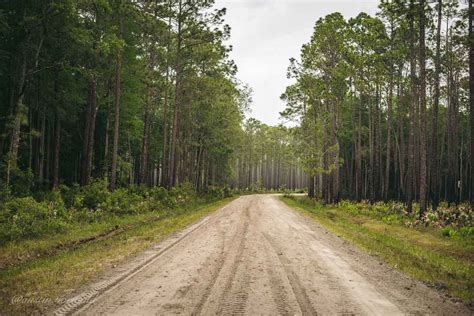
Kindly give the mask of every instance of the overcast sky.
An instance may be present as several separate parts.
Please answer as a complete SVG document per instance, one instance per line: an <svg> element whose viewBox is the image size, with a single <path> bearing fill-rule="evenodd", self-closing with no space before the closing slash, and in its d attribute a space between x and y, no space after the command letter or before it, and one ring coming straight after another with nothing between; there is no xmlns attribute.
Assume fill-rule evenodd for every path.
<svg viewBox="0 0 474 316"><path fill-rule="evenodd" d="M334 12L340 12L347 18L355 16L362 11L372 15L376 13L379 0L216 0L216 8L227 7L226 23L231 26L231 38L228 44L233 46L233 51L231 55L238 67L238 78L249 85L253 90L253 100L251 116L271 125L279 124L279 112L284 109L284 104L279 98L291 81L286 78L286 71L291 57L299 58L300 49L303 44L309 41L315 22L321 17Z"/></svg>

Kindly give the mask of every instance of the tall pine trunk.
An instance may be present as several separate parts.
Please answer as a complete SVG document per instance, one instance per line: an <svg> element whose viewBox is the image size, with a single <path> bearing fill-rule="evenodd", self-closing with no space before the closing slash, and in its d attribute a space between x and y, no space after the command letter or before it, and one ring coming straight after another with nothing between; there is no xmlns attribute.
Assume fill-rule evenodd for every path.
<svg viewBox="0 0 474 316"><path fill-rule="evenodd" d="M469 0L469 88L470 92L469 96L470 108L470 203L472 208L474 208L474 35L472 31L472 21L474 13L472 6L472 0Z"/></svg>
<svg viewBox="0 0 474 316"><path fill-rule="evenodd" d="M115 79L115 110L114 129L112 151L111 173L110 178L109 189L113 191L116 187L117 177L117 165L118 155L120 124L120 117L121 95L121 81L122 65L123 49L120 49L118 53L117 59ZM124 18L123 13L120 13L119 22L119 38L123 40L124 26Z"/></svg>
<svg viewBox="0 0 474 316"><path fill-rule="evenodd" d="M182 67L181 63L182 29L182 1L180 0L179 3L177 37L176 65L175 68L176 72L175 95L175 104L173 118L173 125L171 145L171 152L169 171L169 177L168 186L172 187L176 184L177 176L178 153L177 149L178 143L179 119L180 106L181 100L181 75Z"/></svg>
<svg viewBox="0 0 474 316"><path fill-rule="evenodd" d="M410 52L410 87L411 85L410 93L409 118L409 133L408 156L408 161L406 191L406 198L407 210L410 214L412 211L413 196L415 180L414 174L415 168L415 134L416 122L415 124L417 102L416 87L416 63L414 17L414 0L411 0L409 8L409 26L410 38L409 42Z"/></svg>
<svg viewBox="0 0 474 316"><path fill-rule="evenodd" d="M141 184L146 184L148 180L148 174L147 174L149 166L148 160L149 152L149 142L151 130L151 116L150 109L151 105L149 103L146 107L144 117L144 126L142 146L139 182ZM151 102L150 97L148 102Z"/></svg>
<svg viewBox="0 0 474 316"><path fill-rule="evenodd" d="M427 174L427 146L426 141L427 137L426 124L426 75L425 52L425 0L421 0L419 9L420 19L419 24L420 38L419 42L420 46L419 53L420 75L420 116L420 160L420 191L419 195L420 201L420 217L423 215L427 207L427 183L428 179Z"/></svg>
<svg viewBox="0 0 474 316"><path fill-rule="evenodd" d="M94 144L95 127L96 123L96 117L98 109L97 100L97 78L93 77L89 84L89 98L86 113L84 133L83 143L83 147L82 162L83 160L81 180L82 185L87 185L90 183L92 171L93 154Z"/></svg>
<svg viewBox="0 0 474 316"><path fill-rule="evenodd" d="M59 184L59 177L60 157L61 135L61 123L58 109L56 109L55 136L54 135L55 140L54 155L53 176L53 188L57 188Z"/></svg>
<svg viewBox="0 0 474 316"><path fill-rule="evenodd" d="M17 167L18 154L20 141L21 123L22 117L24 113L24 106L23 102L25 89L26 77L26 60L25 53L22 51L19 73L17 80L17 83L14 85L15 89L13 92L13 114L11 126L12 126L11 132L10 145L8 153L7 161L6 184L9 185L10 179L11 171Z"/></svg>
<svg viewBox="0 0 474 316"><path fill-rule="evenodd" d="M390 168L391 164L392 144L392 117L393 95L393 66L390 68L392 69L390 77L389 86L387 108L387 148L386 153L385 176L384 192L383 197L386 202L388 199L388 195L390 184Z"/></svg>
<svg viewBox="0 0 474 316"><path fill-rule="evenodd" d="M440 87L440 48L441 34L442 12L442 0L438 0L437 32L436 37L435 69L434 76L434 90L432 114L432 119L431 162L431 186L432 208L436 211L439 201L439 193L440 173L439 168L438 145L438 125L439 109Z"/></svg>

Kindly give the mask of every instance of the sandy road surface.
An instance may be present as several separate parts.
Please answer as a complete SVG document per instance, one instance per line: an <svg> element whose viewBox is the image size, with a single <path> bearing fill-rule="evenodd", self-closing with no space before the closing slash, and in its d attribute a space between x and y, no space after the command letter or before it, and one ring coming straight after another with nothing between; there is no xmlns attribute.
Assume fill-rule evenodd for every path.
<svg viewBox="0 0 474 316"><path fill-rule="evenodd" d="M118 280L116 275L122 275L120 282L107 281L97 290L86 292L88 304L64 307L61 312L90 315L105 314L136 315L141 314L167 315L172 314L237 314L260 315L294 314L312 315L341 314L384 315L413 314L470 314L469 310L446 299L435 291L395 271L335 236L306 218L294 212L272 195L252 195L239 198L174 239L157 246L160 252L144 254L140 265L129 264L107 276L106 280Z"/></svg>

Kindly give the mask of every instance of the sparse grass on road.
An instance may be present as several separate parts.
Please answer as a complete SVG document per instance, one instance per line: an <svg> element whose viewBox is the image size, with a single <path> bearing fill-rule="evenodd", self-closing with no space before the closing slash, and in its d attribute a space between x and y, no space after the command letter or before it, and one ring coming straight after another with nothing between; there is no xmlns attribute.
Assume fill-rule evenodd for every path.
<svg viewBox="0 0 474 316"><path fill-rule="evenodd" d="M184 227L227 204L235 198L227 198L219 201L199 205L194 208L171 215L159 220L140 224L152 215L129 216L119 219L117 223L106 223L95 224L71 231L67 236L56 236L50 239L46 238L39 241L26 241L1 249L2 256L6 254L12 256L17 252L24 256L41 251L46 251L60 243L64 243L101 233L108 230L116 225L129 225L131 228L110 237L83 244L60 252L51 256L47 256L32 260L9 267L0 271L0 314L28 314L47 309L50 305L43 302L19 303L12 304L12 298L16 296L38 299L49 299L54 300L67 295L114 266L146 249L171 233Z"/></svg>
<svg viewBox="0 0 474 316"><path fill-rule="evenodd" d="M399 221L380 218L379 214L370 215L367 211L362 211L356 208L333 205L326 206L305 197L281 197L282 201L297 211L309 216L328 229L345 239L351 241L371 254L378 256L394 267L441 290L445 290L451 295L472 304L474 300L474 236L455 236L449 237L443 236L441 229L430 227L421 227L413 228L402 225Z"/></svg>

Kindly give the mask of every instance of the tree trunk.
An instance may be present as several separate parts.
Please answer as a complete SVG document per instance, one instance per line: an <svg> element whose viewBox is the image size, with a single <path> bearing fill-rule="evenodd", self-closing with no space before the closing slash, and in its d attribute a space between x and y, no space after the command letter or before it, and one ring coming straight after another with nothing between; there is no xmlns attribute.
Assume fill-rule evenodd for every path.
<svg viewBox="0 0 474 316"><path fill-rule="evenodd" d="M432 125L431 158L431 188L432 206L433 210L436 210L439 202L439 181L440 177L438 151L438 123L439 109L440 87L440 47L441 33L442 11L442 0L438 0L438 11L437 24L436 45L435 62L434 83L434 90L432 116Z"/></svg>
<svg viewBox="0 0 474 316"><path fill-rule="evenodd" d="M171 153L169 173L170 173L168 184L171 187L175 186L176 183L177 167L178 160L177 149L179 125L179 115L181 99L181 57L182 35L182 1L180 0L179 3L177 35L176 67L175 100L175 105L173 119L173 129L172 134Z"/></svg>
<svg viewBox="0 0 474 316"><path fill-rule="evenodd" d="M370 201L372 204L375 200L375 195L374 172L374 162L375 158L374 149L374 124L373 109L372 102L369 95L369 109L368 113L369 125L368 133L369 149L369 162L368 171L369 191Z"/></svg>
<svg viewBox="0 0 474 316"><path fill-rule="evenodd" d="M147 174L148 166L149 147L149 143L151 128L151 115L149 107L152 105L148 104L145 110L144 121L144 126L143 137L142 148L140 168L140 178L139 180L140 184L146 184L148 180Z"/></svg>
<svg viewBox="0 0 474 316"><path fill-rule="evenodd" d="M57 188L59 184L59 165L60 153L61 127L61 123L58 110L56 110L56 115L55 136L55 143L54 156L53 177L53 188Z"/></svg>
<svg viewBox="0 0 474 316"><path fill-rule="evenodd" d="M83 159L82 174L81 181L82 185L88 185L90 182L92 171L92 166L94 143L95 125L96 117L98 109L97 102L97 78L93 77L91 80L89 86L89 96L88 105L86 111L86 118L84 131L83 148L83 152L82 161Z"/></svg>
<svg viewBox="0 0 474 316"><path fill-rule="evenodd" d="M24 56L24 52L22 52L21 59L21 65L20 65L18 81L14 93L13 104L13 108L12 127L10 144L9 153L7 158L7 162L6 183L8 185L10 181L10 177L11 171L17 167L18 154L20 141L21 124L21 120L23 115L24 109L23 100L26 81L26 57Z"/></svg>
<svg viewBox="0 0 474 316"><path fill-rule="evenodd" d="M356 182L356 201L360 201L362 197L362 189L363 185L362 176L362 140L361 136L362 122L362 97L360 101L360 103L358 107L358 125L357 129L356 160L356 176L355 174Z"/></svg>
<svg viewBox="0 0 474 316"><path fill-rule="evenodd" d="M45 141L46 125L46 121L44 109L43 108L41 123L40 141L39 144L38 155L37 176L40 183L42 183L44 176L44 170L45 148Z"/></svg>
<svg viewBox="0 0 474 316"><path fill-rule="evenodd" d="M391 164L392 144L392 116L393 94L393 65L391 68L391 73L390 77L389 86L387 107L387 146L386 155L385 176L384 193L383 195L384 201L388 201L388 195L390 184L390 168Z"/></svg>
<svg viewBox="0 0 474 316"><path fill-rule="evenodd" d="M103 165L104 171L103 169L104 174L104 178L107 179L108 177L108 171L109 161L108 163L109 157L109 138L110 118L111 114L109 108L107 111L106 123L105 128L104 151L104 167Z"/></svg>
<svg viewBox="0 0 474 316"><path fill-rule="evenodd" d="M113 141L112 154L111 171L109 187L110 190L114 190L116 188L117 176L117 171L118 149L119 143L120 121L121 90L121 83L122 63L123 49L121 48L118 53L117 60L115 78L115 113ZM119 38L122 39L124 31L124 18L123 13L120 13L119 22Z"/></svg>
<svg viewBox="0 0 474 316"><path fill-rule="evenodd" d="M472 6L472 0L469 0L469 88L470 92L469 96L470 108L470 172L470 200L471 208L474 208L474 36L472 30L472 21L474 13Z"/></svg>
<svg viewBox="0 0 474 316"><path fill-rule="evenodd" d="M406 201L408 214L412 212L413 191L414 187L415 155L415 110L417 105L416 84L416 63L414 18L414 0L410 0L409 13L409 28L410 38L409 42L410 50L410 83L411 89L410 94L411 100L409 108L409 133L408 156L408 164L406 190Z"/></svg>
<svg viewBox="0 0 474 316"><path fill-rule="evenodd" d="M420 44L419 52L420 74L420 123L420 160L419 158L420 166L420 191L419 195L420 203L420 211L419 216L422 217L427 207L427 146L426 141L427 137L426 124L426 76L425 53L425 0L421 0L419 11L420 16L419 27L420 35L419 46Z"/></svg>

